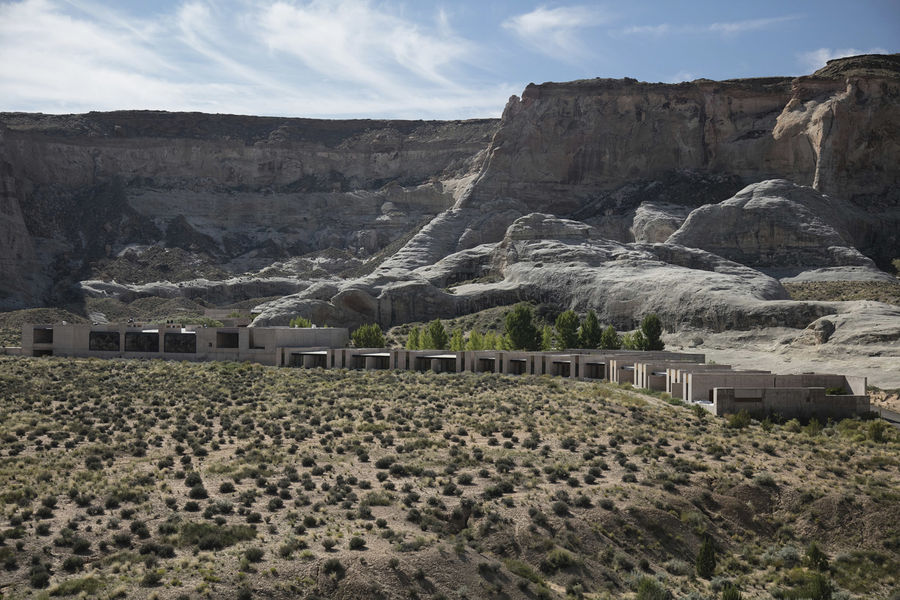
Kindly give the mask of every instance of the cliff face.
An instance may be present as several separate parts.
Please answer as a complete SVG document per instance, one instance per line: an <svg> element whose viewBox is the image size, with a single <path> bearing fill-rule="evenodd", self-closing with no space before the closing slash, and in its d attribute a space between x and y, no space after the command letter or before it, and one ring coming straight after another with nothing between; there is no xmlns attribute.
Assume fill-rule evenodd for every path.
<svg viewBox="0 0 900 600"><path fill-rule="evenodd" d="M898 239L893 232L900 220L900 61L897 56L857 58L834 62L811 77L743 80L716 82L702 80L674 85L603 79L527 86L521 98L510 98L485 165L467 201L475 204L500 197L516 198L532 210L587 218L636 208L640 198L623 207L616 190L635 182L658 181L676 172L737 177L729 191L702 181L678 201L695 205L722 201L745 184L773 178L785 179L848 201L877 218L859 220L850 225L858 245L883 264L898 253Z"/></svg>
<svg viewBox="0 0 900 600"><path fill-rule="evenodd" d="M33 290L30 296L19 295L20 281L37 265L59 280L57 266L86 279L95 263L109 259L130 245L162 244L199 253L237 273L262 268L273 261L328 248L348 249L364 258L454 203L458 180L472 170L496 127L496 121L433 122L411 121L327 121L148 112L123 112L56 116L21 114L0 114L0 156L4 158L2 195L4 256L21 256L3 264L8 297L21 297L26 304L50 293L48 289ZM34 246L47 257L40 266L29 261Z"/></svg>
<svg viewBox="0 0 900 600"><path fill-rule="evenodd" d="M507 105L485 168L470 199L475 202L494 196L510 196L525 201L532 210L545 209L560 213L573 212L599 191L612 189L634 180L654 180L673 170L685 170L729 173L758 180L793 169L774 153L771 132L781 111L790 98L791 80L777 79L725 82L697 82L674 85L644 83L626 79L581 81L561 84L528 85L521 98L513 97Z"/></svg>
<svg viewBox="0 0 900 600"><path fill-rule="evenodd" d="M861 252L882 266L900 253L900 58L888 56L843 59L808 77L658 84L601 79L527 86L521 98L512 97L499 121L329 121L184 113L126 112L62 115L0 114L0 243L4 245L1 288L5 307L59 301L79 281L122 273L124 258L151 246L178 247L206 273L220 273L218 288L266 288L254 282L267 276L282 277L277 289L300 290L297 300L315 302L333 324L376 318L387 324L466 309L459 302L446 302L437 290L422 291L418 273L452 255L459 270L443 278L456 283L486 270L484 245L500 243L515 220L536 211L585 223L596 237L624 244L654 242L700 247L765 272L829 269L851 266L868 278L876 268ZM311 276L294 257L328 249L340 249L344 266ZM747 185L778 178L766 202L736 200L717 209L699 208L725 201ZM359 280L336 278L337 272L375 255L383 262ZM199 298L206 283L153 286L141 289L191 290ZM93 281L79 289L144 293ZM275 323L297 308L289 298L269 319ZM828 220L820 226L812 206L827 206ZM130 273L127 285L151 284ZM792 184L809 187L795 198ZM302 264L321 264L311 255ZM244 274L259 273L250 284ZM532 280L529 289L545 289Z"/></svg>

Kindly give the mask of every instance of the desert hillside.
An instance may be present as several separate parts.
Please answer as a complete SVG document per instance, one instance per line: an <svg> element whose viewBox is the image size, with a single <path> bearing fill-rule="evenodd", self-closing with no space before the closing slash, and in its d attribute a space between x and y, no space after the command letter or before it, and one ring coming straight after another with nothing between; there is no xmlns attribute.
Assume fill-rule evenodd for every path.
<svg viewBox="0 0 900 600"><path fill-rule="evenodd" d="M289 370L233 363L185 364L163 362L1 358L0 363L0 496L2 516L0 589L5 597L196 598L718 598L731 587L747 598L894 598L900 583L898 434L882 421L784 422L715 419L704 412L618 387L540 377Z"/></svg>

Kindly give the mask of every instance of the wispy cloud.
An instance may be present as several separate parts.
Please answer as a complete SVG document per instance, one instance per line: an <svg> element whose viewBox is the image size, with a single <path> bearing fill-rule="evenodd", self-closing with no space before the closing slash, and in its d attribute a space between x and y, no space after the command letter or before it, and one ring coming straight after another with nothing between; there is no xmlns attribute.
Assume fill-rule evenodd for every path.
<svg viewBox="0 0 900 600"><path fill-rule="evenodd" d="M64 112L142 108L307 116L372 116L454 118L496 115L519 85L488 83L472 74L479 50L475 43L455 33L448 15L438 12L432 24L414 23L389 7L362 0L311 0L294 2L253 0L224 4L197 0L183 1L168 13L143 20L85 0L22 0L0 4L0 110Z"/></svg>
<svg viewBox="0 0 900 600"><path fill-rule="evenodd" d="M577 59L587 54L587 48L578 34L579 30L594 27L608 23L613 18L610 14L598 8L577 5L552 8L540 7L530 12L511 17L502 23L503 27L513 32L522 40L541 52L558 59L571 60Z"/></svg>
<svg viewBox="0 0 900 600"><path fill-rule="evenodd" d="M877 47L865 50L850 48L839 49L821 48L799 54L798 60L809 73L813 72L825 66L829 60L851 56L866 54L886 54L890 52L882 48Z"/></svg>
<svg viewBox="0 0 900 600"><path fill-rule="evenodd" d="M734 34L764 29L769 29L776 25L795 20L801 17L798 15L785 16L745 20L738 21L713 23L707 27L710 32L726 34Z"/></svg>
<svg viewBox="0 0 900 600"><path fill-rule="evenodd" d="M667 34L709 34L734 35L751 31L769 29L780 24L798 19L801 15L789 15L784 16L725 22L717 22L706 24L696 24L676 25L668 23L653 25L647 25L629 26L622 29L622 33L628 34L661 36Z"/></svg>

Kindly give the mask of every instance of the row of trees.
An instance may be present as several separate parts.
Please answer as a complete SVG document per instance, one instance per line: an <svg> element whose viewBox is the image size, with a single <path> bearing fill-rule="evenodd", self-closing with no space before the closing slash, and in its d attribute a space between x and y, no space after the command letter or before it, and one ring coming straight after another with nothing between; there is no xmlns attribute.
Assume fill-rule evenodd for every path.
<svg viewBox="0 0 900 600"><path fill-rule="evenodd" d="M506 319L506 330L514 349L525 349L529 350L559 348L606 349L661 350L665 347L661 339L662 325L657 314L649 314L643 318L640 329L620 337L613 326L602 327L594 311L590 310L582 322L573 310L565 311L556 317L554 329L547 325L540 332L535 324L531 307L526 304L518 304Z"/></svg>
<svg viewBox="0 0 900 600"><path fill-rule="evenodd" d="M582 321L573 310L564 311L556 318L554 326L546 325L539 327L534 316L531 306L520 302L505 318L503 334L488 332L483 334L476 330L471 331L467 338L461 328L448 333L441 320L436 319L421 328L417 326L411 330L407 339L406 348L410 350L422 350L426 349L459 351L468 350L545 350L574 348L589 349L663 350L664 345L661 339L662 325L657 315L651 314L644 317L638 330L619 336L614 327L601 325L594 310L590 310ZM383 347L385 343L381 328L376 324L362 326L351 334L356 347Z"/></svg>

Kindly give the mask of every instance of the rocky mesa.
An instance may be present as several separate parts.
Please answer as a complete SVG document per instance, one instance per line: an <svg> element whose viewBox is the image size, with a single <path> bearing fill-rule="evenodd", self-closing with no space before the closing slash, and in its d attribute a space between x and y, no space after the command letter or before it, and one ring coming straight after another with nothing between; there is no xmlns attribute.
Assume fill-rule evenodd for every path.
<svg viewBox="0 0 900 600"><path fill-rule="evenodd" d="M627 329L649 311L659 312L671 332L693 327L716 331L772 326L799 328L832 314L847 329L897 318L878 303L791 301L781 282L831 280L894 281L889 262L900 255L900 54L839 59L810 76L666 84L603 79L533 85L509 100L501 119L448 122L398 121L333 121L147 112L93 113L82 115L0 114L0 243L4 244L0 302L6 308L77 302L80 297L188 296L215 304L279 296L259 305L256 324L283 324L298 313L333 325L392 324L465 314L502 303L531 300L579 310L595 308L605 321ZM163 269L127 271L128 265L162 250L179 252L198 274L181 269L177 277Z"/></svg>

